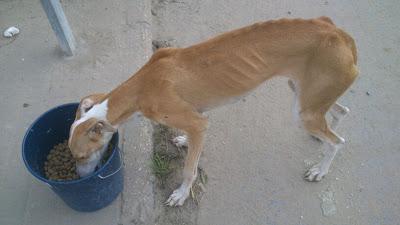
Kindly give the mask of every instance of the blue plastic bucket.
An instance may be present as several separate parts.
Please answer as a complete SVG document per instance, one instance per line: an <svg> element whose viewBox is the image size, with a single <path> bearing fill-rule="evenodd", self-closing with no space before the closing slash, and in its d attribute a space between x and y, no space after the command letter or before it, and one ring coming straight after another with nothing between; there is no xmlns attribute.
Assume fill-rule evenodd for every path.
<svg viewBox="0 0 400 225"><path fill-rule="evenodd" d="M75 210L88 212L100 209L110 204L119 194L123 188L123 173L121 152L118 147L118 133L115 133L111 141L114 147L111 155L105 164L95 172L89 176L80 179L68 181L56 181L48 180L44 174L44 163L49 152L55 145L68 139L70 127L74 120L76 111L79 103L71 103L56 107L46 112L37 119L27 130L22 145L22 153L24 162L30 173L38 179L49 185L52 190L69 206Z"/></svg>

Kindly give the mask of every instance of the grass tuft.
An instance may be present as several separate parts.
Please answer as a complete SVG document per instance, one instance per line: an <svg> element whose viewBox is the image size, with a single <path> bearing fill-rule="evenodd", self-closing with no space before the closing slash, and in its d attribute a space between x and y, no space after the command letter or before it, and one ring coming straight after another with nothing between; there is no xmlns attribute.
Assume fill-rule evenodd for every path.
<svg viewBox="0 0 400 225"><path fill-rule="evenodd" d="M170 163L170 159L166 156L161 154L157 152L153 154L152 163L152 169L154 174L159 178L163 180L165 179L167 175L171 172Z"/></svg>

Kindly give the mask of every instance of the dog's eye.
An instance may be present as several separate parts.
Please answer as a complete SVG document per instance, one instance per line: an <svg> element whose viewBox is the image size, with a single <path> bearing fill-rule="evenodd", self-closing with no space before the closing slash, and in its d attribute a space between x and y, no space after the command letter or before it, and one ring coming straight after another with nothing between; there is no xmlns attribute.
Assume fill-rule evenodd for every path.
<svg viewBox="0 0 400 225"><path fill-rule="evenodd" d="M91 107L84 109L84 111L85 113L89 111L92 107L91 105Z"/></svg>

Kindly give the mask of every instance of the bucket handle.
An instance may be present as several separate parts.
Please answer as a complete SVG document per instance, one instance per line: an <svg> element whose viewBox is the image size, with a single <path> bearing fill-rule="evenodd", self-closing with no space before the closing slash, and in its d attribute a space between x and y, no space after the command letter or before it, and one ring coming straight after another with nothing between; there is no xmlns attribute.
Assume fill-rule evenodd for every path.
<svg viewBox="0 0 400 225"><path fill-rule="evenodd" d="M101 179L105 179L109 177L114 175L120 171L122 167L124 162L123 163L123 158L121 150L118 150L118 152L120 159L120 167L118 169L111 173L107 175L103 176L100 174L98 174L98 177Z"/></svg>

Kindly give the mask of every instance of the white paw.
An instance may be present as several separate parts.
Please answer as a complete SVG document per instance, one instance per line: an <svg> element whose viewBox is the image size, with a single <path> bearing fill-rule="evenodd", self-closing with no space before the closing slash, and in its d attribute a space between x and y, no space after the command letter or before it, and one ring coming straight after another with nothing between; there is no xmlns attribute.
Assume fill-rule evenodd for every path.
<svg viewBox="0 0 400 225"><path fill-rule="evenodd" d="M185 188L181 186L181 187L175 190L170 196L166 202L167 205L172 206L181 206L185 203L184 202L189 195L189 188Z"/></svg>
<svg viewBox="0 0 400 225"><path fill-rule="evenodd" d="M19 29L13 26L8 28L3 32L3 36L8 38L13 37L13 36L18 34L20 32Z"/></svg>
<svg viewBox="0 0 400 225"><path fill-rule="evenodd" d="M172 139L173 144L178 147L187 147L187 136L185 135L181 135L183 136L178 136Z"/></svg>
<svg viewBox="0 0 400 225"><path fill-rule="evenodd" d="M328 169L326 168L321 167L320 164L316 164L306 172L304 178L308 181L312 182L313 181L319 181L328 173Z"/></svg>

